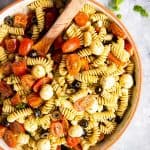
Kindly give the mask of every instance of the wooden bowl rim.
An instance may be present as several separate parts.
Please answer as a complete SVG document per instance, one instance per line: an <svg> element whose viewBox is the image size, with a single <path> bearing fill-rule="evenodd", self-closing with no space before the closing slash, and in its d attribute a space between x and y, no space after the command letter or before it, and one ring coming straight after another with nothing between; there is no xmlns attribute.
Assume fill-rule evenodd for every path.
<svg viewBox="0 0 150 150"><path fill-rule="evenodd" d="M91 3L100 8L104 10L106 14L107 15L120 26L122 30L126 33L129 40L133 45L134 49L134 54L136 57L138 61L137 66L138 64L139 69L138 76L138 81L140 84L140 85L137 90L137 94L135 107L131 112L129 117L125 124L124 123L123 127L120 132L118 132L113 140L109 141L105 144L101 145L103 146L95 149L97 150L99 149L104 150L106 149L115 143L120 137L126 129L131 121L134 115L134 114L136 111L139 101L141 92L142 78L143 78L142 73L142 66L140 57L137 46L136 45L132 38L132 37L126 28L120 20L116 17L114 13L107 8L102 4L101 3L96 1L97 0L87 0L87 2ZM15 0L15 1L11 3L1 10L0 11L0 15L5 12L12 7L16 7L14 6L23 1L21 0ZM95 150L94 146L92 149Z"/></svg>

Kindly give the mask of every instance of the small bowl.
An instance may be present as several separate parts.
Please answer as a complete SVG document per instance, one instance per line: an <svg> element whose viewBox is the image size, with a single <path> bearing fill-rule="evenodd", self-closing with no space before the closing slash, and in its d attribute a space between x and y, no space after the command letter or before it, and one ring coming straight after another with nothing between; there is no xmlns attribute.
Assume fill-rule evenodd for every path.
<svg viewBox="0 0 150 150"><path fill-rule="evenodd" d="M105 138L106 139L102 142L97 144L90 149L95 150L104 150L111 146L112 144L116 142L123 133L129 124L131 120L132 119L137 107L137 105L139 101L141 91L142 77L142 70L140 57L135 43L134 42L131 36L126 28L118 18L109 10L104 6L98 2L97 2L94 0L87 0L90 4L94 5L97 10L102 12L108 16L108 17L119 25L122 30L126 33L128 39L133 46L134 50L134 54L133 59L135 63L135 87L134 87L132 99L130 100L130 104L121 123L118 125L114 133L111 135ZM26 6L30 3L34 1L35 0L25 0L27 1L16 0L16 1L9 5L7 7L0 11L0 24L2 24L4 18L9 15L12 15L19 12L24 12L24 13L28 11ZM0 144L3 148L8 149L8 148L1 139Z"/></svg>

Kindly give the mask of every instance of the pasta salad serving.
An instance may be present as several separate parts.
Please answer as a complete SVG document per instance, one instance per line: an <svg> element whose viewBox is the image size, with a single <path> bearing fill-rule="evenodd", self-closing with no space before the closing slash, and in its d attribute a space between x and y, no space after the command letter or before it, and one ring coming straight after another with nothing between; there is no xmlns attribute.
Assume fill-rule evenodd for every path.
<svg viewBox="0 0 150 150"><path fill-rule="evenodd" d="M56 39L46 55L42 56L32 47L49 29L63 10L67 4L67 1L53 0L36 0L27 6L29 10L28 14L19 13L12 16L6 16L3 23L0 27L0 106L1 110L0 123L0 136L8 146L15 149L32 150L61 150L65 149L82 150L87 150L91 147L104 140L108 136L112 134L121 122L125 114L131 99L133 89L135 85L134 76L135 65L133 59L133 47L120 27L105 14L96 10L93 5L86 3L74 18L68 28L60 35Z"/></svg>

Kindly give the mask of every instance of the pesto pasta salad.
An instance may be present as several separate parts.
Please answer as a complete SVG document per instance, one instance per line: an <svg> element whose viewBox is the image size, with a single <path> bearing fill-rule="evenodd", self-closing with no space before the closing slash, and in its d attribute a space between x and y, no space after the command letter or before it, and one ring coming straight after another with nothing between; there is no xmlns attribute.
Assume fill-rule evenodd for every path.
<svg viewBox="0 0 150 150"><path fill-rule="evenodd" d="M37 0L28 5L28 14L19 13L12 16L6 16L0 28L0 106L1 110L0 123L0 136L8 146L15 149L32 150L61 150L65 149L82 150L88 150L97 143L105 140L105 137L113 133L122 120L127 110L134 86L134 73L133 48L125 34L116 23L111 20L105 14L97 11L91 4L85 4L72 21L68 28L56 39L46 55L42 56L32 47L49 29L63 10L67 2L58 0Z"/></svg>

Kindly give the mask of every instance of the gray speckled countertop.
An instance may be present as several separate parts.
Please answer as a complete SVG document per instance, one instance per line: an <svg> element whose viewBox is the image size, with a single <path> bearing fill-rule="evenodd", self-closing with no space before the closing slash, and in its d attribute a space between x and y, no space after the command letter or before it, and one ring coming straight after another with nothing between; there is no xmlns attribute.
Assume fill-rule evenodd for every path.
<svg viewBox="0 0 150 150"><path fill-rule="evenodd" d="M150 0L124 0L125 2L121 5L121 9L120 11L122 15L123 13L123 18L122 20L129 31L133 37L138 47L142 62L143 70L143 80L142 91L139 105L133 119L128 127L122 136L110 149L113 150L150 150L150 96L149 92L150 88L150 17L148 18L144 18L139 15L139 14L134 12L132 7L136 4L140 4L144 6L150 13ZM13 0L0 0L0 8L1 8L6 4ZM107 6L110 0L98 0Z"/></svg>

